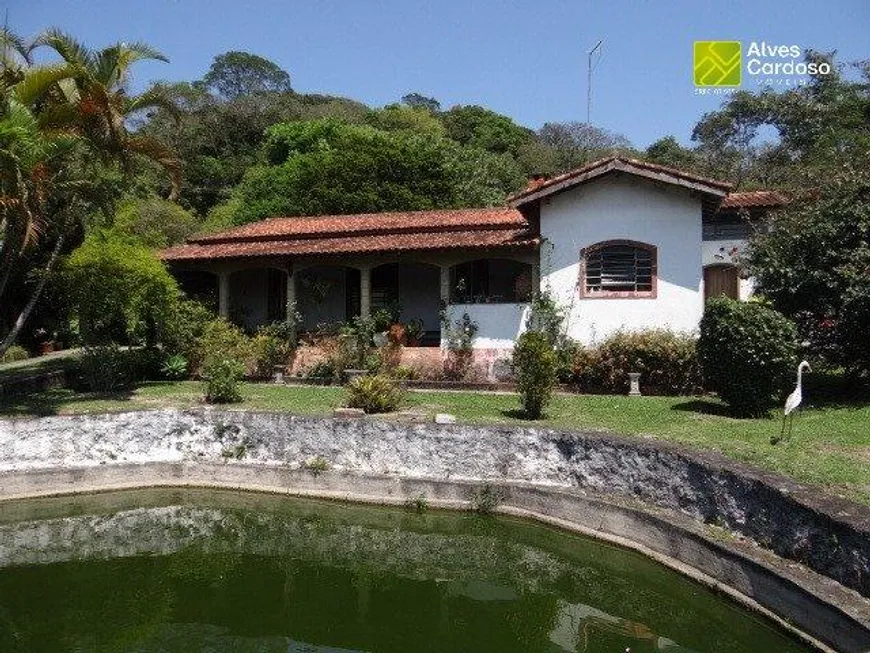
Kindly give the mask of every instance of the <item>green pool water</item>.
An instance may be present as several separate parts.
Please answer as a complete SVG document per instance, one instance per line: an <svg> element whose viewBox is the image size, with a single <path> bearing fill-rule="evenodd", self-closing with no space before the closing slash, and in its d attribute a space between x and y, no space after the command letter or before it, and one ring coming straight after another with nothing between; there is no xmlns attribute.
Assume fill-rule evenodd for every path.
<svg viewBox="0 0 870 653"><path fill-rule="evenodd" d="M617 653L700 651L808 651L770 623L701 586L635 553L525 521L458 513L365 507L247 493L200 491L137 491L0 504L0 651L7 653L48 651L297 652L535 652L590 651Z"/></svg>

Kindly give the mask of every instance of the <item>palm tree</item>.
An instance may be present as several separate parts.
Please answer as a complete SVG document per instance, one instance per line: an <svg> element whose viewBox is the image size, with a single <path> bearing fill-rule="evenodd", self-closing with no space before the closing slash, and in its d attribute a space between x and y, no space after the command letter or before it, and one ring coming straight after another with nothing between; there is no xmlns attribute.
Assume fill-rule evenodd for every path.
<svg viewBox="0 0 870 653"><path fill-rule="evenodd" d="M144 44L118 44L93 52L71 37L55 29L44 32L29 46L7 30L0 32L3 65L0 75L0 299L14 265L26 248L50 230L58 236L27 303L0 344L0 355L14 342L29 317L57 263L70 227L86 206L95 188L91 180L74 172L73 156L83 150L96 154L104 163L119 162L128 174L136 157L143 156L160 163L171 175L173 196L178 190L180 165L169 149L156 140L127 131L126 119L139 111L154 107L176 110L169 100L155 89L133 97L126 93L131 64L144 59L167 60L162 54ZM32 49L50 46L62 59L58 63L42 66L28 66Z"/></svg>
<svg viewBox="0 0 870 653"><path fill-rule="evenodd" d="M90 50L71 36L56 29L49 29L35 38L32 48L49 47L59 55L68 68L70 76L56 84L54 103L42 114L41 123L46 127L75 127L87 141L92 149L106 160L119 160L129 172L135 156L143 156L160 164L169 172L172 182L171 199L175 199L180 181L180 163L169 148L153 138L130 133L127 128L127 120L137 113L148 109L163 108L174 114L178 110L170 98L158 88L153 88L141 94L132 96L128 94L128 83L131 66L139 60L169 61L162 53L144 43L118 43L98 51Z"/></svg>

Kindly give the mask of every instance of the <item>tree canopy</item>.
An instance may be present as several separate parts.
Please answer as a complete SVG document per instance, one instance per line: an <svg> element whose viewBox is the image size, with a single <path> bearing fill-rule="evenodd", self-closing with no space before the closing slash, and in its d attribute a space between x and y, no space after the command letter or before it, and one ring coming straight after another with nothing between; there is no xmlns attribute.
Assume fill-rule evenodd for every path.
<svg viewBox="0 0 870 653"><path fill-rule="evenodd" d="M239 51L228 51L215 57L208 72L204 76L202 82L207 89L224 99L232 99L242 96L273 92L280 93L287 93L292 91L289 74L272 61L251 53Z"/></svg>

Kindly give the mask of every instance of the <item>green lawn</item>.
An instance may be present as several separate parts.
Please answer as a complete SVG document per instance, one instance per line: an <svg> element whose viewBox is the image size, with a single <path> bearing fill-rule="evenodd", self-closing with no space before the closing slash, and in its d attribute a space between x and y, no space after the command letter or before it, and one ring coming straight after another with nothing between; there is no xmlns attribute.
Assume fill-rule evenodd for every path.
<svg viewBox="0 0 870 653"><path fill-rule="evenodd" d="M721 403L707 398L556 395L545 419L533 424L581 429L603 429L630 435L675 441L706 449L717 450L733 458L787 474L799 480L825 486L829 491L870 504L870 403L809 405L796 416L792 441L773 446L769 444L770 435L779 432L780 422L776 419L735 419L725 416ZM171 407L191 407L201 405L202 385L196 382L146 383L128 394L103 397L79 394L65 389L51 390L25 397L0 400L0 415L43 415ZM493 424L532 424L516 417L516 395L478 392L446 392L424 391L408 393L407 407L428 413L449 412L466 422ZM228 409L279 410L302 414L326 414L344 401L344 389L333 387L286 386L245 384L243 391L245 401Z"/></svg>

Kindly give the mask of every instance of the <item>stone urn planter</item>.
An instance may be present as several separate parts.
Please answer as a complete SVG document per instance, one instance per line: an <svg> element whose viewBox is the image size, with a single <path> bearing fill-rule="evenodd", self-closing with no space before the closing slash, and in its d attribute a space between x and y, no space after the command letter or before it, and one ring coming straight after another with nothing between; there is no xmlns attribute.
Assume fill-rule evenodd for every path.
<svg viewBox="0 0 870 653"><path fill-rule="evenodd" d="M368 371L364 369L345 369L344 372L348 384L352 382L357 378L367 375Z"/></svg>

